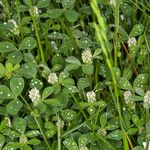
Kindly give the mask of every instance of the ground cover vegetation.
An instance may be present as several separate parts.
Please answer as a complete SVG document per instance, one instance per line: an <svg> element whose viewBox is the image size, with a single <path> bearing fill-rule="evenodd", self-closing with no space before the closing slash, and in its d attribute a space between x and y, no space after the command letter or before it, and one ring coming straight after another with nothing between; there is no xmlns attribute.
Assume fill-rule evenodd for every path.
<svg viewBox="0 0 150 150"><path fill-rule="evenodd" d="M150 129L150 116L149 112L150 104L150 0L45 0L0 0L0 149L5 150L15 150L19 149L24 150L95 150L140 150L149 149Z"/></svg>

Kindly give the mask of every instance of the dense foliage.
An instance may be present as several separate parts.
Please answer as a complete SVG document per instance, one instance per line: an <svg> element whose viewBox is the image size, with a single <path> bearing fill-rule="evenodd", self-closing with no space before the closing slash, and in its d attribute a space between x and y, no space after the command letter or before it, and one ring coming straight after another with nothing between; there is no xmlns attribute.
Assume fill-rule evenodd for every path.
<svg viewBox="0 0 150 150"><path fill-rule="evenodd" d="M137 150L149 149L150 129L150 116L149 112L150 104L150 7L150 0L62 0L0 0L0 149L5 150L13 150L17 149L26 150L94 150L126 150L130 149Z"/></svg>

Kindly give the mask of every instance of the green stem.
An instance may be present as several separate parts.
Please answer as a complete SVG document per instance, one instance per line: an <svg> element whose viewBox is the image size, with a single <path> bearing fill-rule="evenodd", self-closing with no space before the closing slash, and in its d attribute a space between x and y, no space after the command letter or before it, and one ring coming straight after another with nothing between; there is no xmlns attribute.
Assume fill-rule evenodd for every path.
<svg viewBox="0 0 150 150"><path fill-rule="evenodd" d="M104 20L102 16L101 15L100 11L98 7L97 2L96 0L93 0L91 3L92 8L97 17L98 25L95 23L95 27L98 39L101 45L102 51L105 58L105 61L107 66L112 79L113 87L114 89L115 101L117 105L116 106L118 111L119 117L120 125L122 132L123 138L124 150L129 150L128 142L127 140L125 131L123 125L123 121L121 111L119 100L117 85L116 76L112 70L112 67L111 62L109 58L108 51L109 51L107 45L108 41L106 32L106 28Z"/></svg>
<svg viewBox="0 0 150 150"><path fill-rule="evenodd" d="M42 46L39 34L38 29L34 15L33 7L31 1L32 0L28 0L30 9L31 11L31 15L34 27L35 30L38 43L40 53L41 57L43 63L45 63L45 60Z"/></svg>
<svg viewBox="0 0 150 150"><path fill-rule="evenodd" d="M115 69L117 66L117 62L118 48L118 36L119 22L119 2L120 1L116 0L116 4L114 8L115 20L115 44L114 51L114 55L115 61L114 59L115 63L114 62L115 65Z"/></svg>
<svg viewBox="0 0 150 150"><path fill-rule="evenodd" d="M37 117L33 116L35 121L36 121L36 125L37 124L40 131L47 146L49 150L51 150L51 148L44 133L40 124L39 119L38 121ZM20 95L20 96L30 111L30 112L34 112L33 111L31 107L22 95Z"/></svg>
<svg viewBox="0 0 150 150"><path fill-rule="evenodd" d="M58 150L61 150L61 128L59 115L58 113L57 120L58 124L57 128L58 132L57 135L58 137L57 136L58 140Z"/></svg>
<svg viewBox="0 0 150 150"><path fill-rule="evenodd" d="M38 117L33 116L35 121L36 121L36 125L37 124L40 131L47 146L49 150L51 150L51 148L44 133L40 124L37 118Z"/></svg>
<svg viewBox="0 0 150 150"><path fill-rule="evenodd" d="M19 7L19 3L18 0L16 0L16 8L18 16L19 24L19 28L21 36L22 40L23 39L22 28L20 17Z"/></svg>
<svg viewBox="0 0 150 150"><path fill-rule="evenodd" d="M8 0L4 1L6 2L6 5L8 17L10 20L10 9L9 5Z"/></svg>

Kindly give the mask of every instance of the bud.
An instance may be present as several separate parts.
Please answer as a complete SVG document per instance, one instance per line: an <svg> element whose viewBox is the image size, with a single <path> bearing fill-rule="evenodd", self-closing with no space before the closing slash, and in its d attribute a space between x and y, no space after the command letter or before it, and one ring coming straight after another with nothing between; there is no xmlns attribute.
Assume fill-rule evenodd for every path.
<svg viewBox="0 0 150 150"><path fill-rule="evenodd" d="M136 108L135 107L135 102L128 99L132 94L130 91L125 91L127 92L124 92L123 96L124 94L124 98L125 102L128 106L129 107L132 109Z"/></svg>
<svg viewBox="0 0 150 150"><path fill-rule="evenodd" d="M97 134L103 137L104 137L108 134L107 133L106 129L102 128L100 128L97 132Z"/></svg>
<svg viewBox="0 0 150 150"><path fill-rule="evenodd" d="M150 91L147 91L145 94L144 99L144 103L143 104L144 108L149 108L150 106Z"/></svg>
<svg viewBox="0 0 150 150"><path fill-rule="evenodd" d="M110 0L110 5L111 5L115 6L116 4L116 0Z"/></svg>

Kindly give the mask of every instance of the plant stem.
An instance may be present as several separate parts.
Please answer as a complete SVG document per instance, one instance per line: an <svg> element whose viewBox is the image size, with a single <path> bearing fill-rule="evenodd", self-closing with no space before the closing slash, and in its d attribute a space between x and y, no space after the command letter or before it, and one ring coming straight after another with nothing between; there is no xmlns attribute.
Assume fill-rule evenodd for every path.
<svg viewBox="0 0 150 150"><path fill-rule="evenodd" d="M116 76L112 70L112 67L110 59L109 61L108 49L107 45L108 41L106 32L106 28L103 17L101 16L100 11L98 7L97 2L96 0L93 0L91 3L92 8L97 17L98 25L95 23L95 27L98 39L101 45L102 51L105 58L105 61L108 68L109 72L111 76L114 89L115 101L117 105L116 106L117 110L118 110L120 125L122 132L124 148L124 150L129 150L128 142L127 140L125 131L123 125L123 121L121 111L121 107L120 107L118 91L117 86Z"/></svg>
<svg viewBox="0 0 150 150"><path fill-rule="evenodd" d="M31 13L31 15L34 27L36 34L37 39L39 47L39 51L41 52L39 52L41 56L42 62L45 63L45 60L42 46L39 34L37 24L36 26L36 21L34 15L33 7L31 1L32 0L28 0Z"/></svg>
<svg viewBox="0 0 150 150"><path fill-rule="evenodd" d="M57 125L58 134L57 132L58 144L58 150L61 150L61 128L59 115L58 113L57 117L58 127Z"/></svg>
<svg viewBox="0 0 150 150"><path fill-rule="evenodd" d="M44 133L40 124L39 119L38 121L37 117L33 116L35 121L36 121L36 125L37 124L40 131L47 146L49 150L51 150L51 148ZM30 111L31 113L33 111L31 107L22 95L20 95L20 96Z"/></svg>

